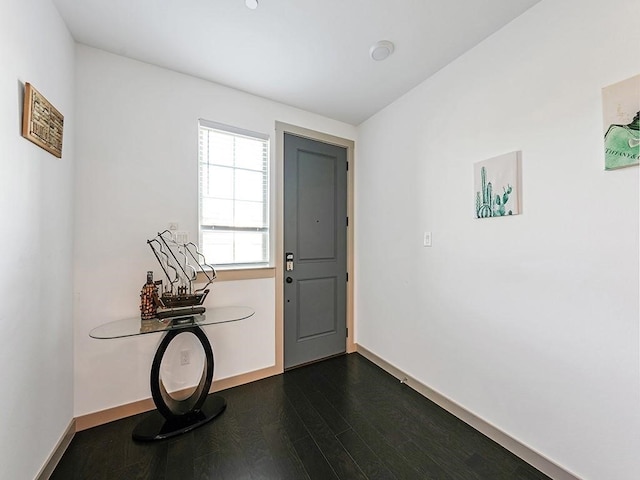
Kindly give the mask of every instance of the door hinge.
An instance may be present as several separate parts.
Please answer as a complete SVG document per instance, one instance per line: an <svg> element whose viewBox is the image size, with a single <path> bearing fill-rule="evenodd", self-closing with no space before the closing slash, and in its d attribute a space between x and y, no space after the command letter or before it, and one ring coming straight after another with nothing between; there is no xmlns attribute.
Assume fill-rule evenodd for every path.
<svg viewBox="0 0 640 480"><path fill-rule="evenodd" d="M346 337L350 336L349 335L349 330L347 326L346 331Z"/></svg>
<svg viewBox="0 0 640 480"><path fill-rule="evenodd" d="M348 172L349 168L349 162L346 162L346 169Z"/></svg>
<svg viewBox="0 0 640 480"><path fill-rule="evenodd" d="M346 217L346 225L348 228L349 224L349 217Z"/></svg>
<svg viewBox="0 0 640 480"><path fill-rule="evenodd" d="M349 279L349 274L350 273L346 272L346 280L348 283Z"/></svg>

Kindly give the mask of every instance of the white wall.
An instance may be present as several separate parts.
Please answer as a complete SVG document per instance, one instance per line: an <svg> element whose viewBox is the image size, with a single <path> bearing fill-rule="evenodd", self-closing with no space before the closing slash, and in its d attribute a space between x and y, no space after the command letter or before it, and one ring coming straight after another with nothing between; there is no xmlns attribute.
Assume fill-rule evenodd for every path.
<svg viewBox="0 0 640 480"><path fill-rule="evenodd" d="M347 138L355 138L355 127L194 78L83 46L77 46L77 83L78 153L75 263L76 286L75 323L75 412L77 416L149 397L149 370L160 335L114 340L93 340L88 337L89 330L101 323L138 314L139 294L147 270L160 271L145 241L175 221L195 239L197 235L197 121L202 118L272 135L272 156L275 152L275 122L280 121ZM275 286L273 279L215 283L206 306L243 304L253 306L257 312L251 319L233 324L206 327L212 342L216 359L214 379L219 379L271 366L275 364Z"/></svg>
<svg viewBox="0 0 640 480"><path fill-rule="evenodd" d="M639 298L639 167L607 172L603 170L601 88L639 73L640 3L635 0L545 0L359 127L356 209L357 342L584 479L636 479L640 471ZM523 215L510 218L474 220L473 163L515 150L523 150ZM422 232L433 231L433 248L422 248Z"/></svg>
<svg viewBox="0 0 640 480"><path fill-rule="evenodd" d="M0 299L0 322L3 338L0 350L1 417L0 440L0 479L34 479L73 418L72 264L74 132L74 42L49 0L14 1L2 0L0 20L0 179ZM57 158L21 137L22 106L25 81L33 84L65 117L62 160Z"/></svg>

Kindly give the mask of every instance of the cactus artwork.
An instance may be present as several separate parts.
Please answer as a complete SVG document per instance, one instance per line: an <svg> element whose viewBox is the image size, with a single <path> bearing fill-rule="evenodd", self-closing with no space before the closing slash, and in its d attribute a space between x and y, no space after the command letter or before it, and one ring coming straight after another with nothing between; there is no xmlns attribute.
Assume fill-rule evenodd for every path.
<svg viewBox="0 0 640 480"><path fill-rule="evenodd" d="M485 218L515 215L520 213L518 202L517 186L519 181L520 152L514 152L475 164L475 218Z"/></svg>

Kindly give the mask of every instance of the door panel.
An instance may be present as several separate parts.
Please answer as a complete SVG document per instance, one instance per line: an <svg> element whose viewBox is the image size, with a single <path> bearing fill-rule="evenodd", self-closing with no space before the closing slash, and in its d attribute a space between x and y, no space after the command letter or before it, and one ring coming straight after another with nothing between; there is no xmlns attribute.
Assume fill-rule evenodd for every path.
<svg viewBox="0 0 640 480"><path fill-rule="evenodd" d="M317 336L335 334L337 329L336 318L336 277L331 278L326 278L302 280L298 282L298 312L297 314L298 324L297 341L309 340ZM304 322L299 322L300 319L304 319Z"/></svg>
<svg viewBox="0 0 640 480"><path fill-rule="evenodd" d="M346 149L285 133L284 156L284 252L294 254L293 270L284 272L284 367L288 368L346 351L346 238L347 186Z"/></svg>
<svg viewBox="0 0 640 480"><path fill-rule="evenodd" d="M298 150L297 183L299 187L297 194L297 204L298 256L300 261L317 260L336 260L336 237L335 232L336 222L335 193L336 169L336 158L311 152Z"/></svg>

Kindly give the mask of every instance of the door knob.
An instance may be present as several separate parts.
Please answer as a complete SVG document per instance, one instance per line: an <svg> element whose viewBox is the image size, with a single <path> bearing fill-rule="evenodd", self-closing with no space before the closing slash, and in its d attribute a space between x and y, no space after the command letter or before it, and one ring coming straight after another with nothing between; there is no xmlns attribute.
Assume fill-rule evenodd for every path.
<svg viewBox="0 0 640 480"><path fill-rule="evenodd" d="M286 277L286 283L292 283L293 281L292 277Z"/></svg>

